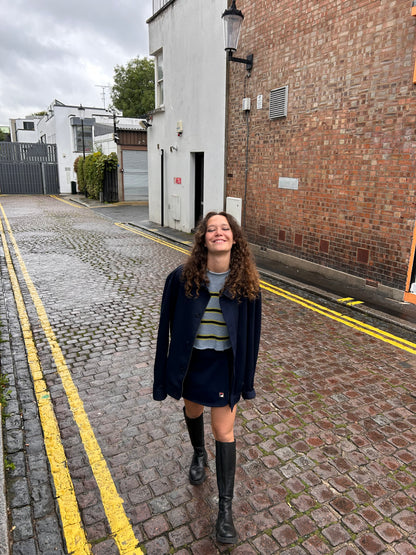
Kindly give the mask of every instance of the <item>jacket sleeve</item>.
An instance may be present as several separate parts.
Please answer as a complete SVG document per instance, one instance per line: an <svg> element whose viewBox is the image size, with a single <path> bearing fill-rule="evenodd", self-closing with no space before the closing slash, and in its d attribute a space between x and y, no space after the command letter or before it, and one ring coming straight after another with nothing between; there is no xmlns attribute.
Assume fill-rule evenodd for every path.
<svg viewBox="0 0 416 555"><path fill-rule="evenodd" d="M261 329L261 294L260 291L257 299L249 302L247 318L247 354L243 387L242 392L243 399L251 399L255 397L256 393L254 387L254 378L256 367L259 348Z"/></svg>
<svg viewBox="0 0 416 555"><path fill-rule="evenodd" d="M165 399L167 395L166 390L166 368L170 337L170 329L172 324L178 290L179 276L179 269L175 269L167 278L165 284L162 298L158 331L154 369L153 396L154 400L160 401Z"/></svg>

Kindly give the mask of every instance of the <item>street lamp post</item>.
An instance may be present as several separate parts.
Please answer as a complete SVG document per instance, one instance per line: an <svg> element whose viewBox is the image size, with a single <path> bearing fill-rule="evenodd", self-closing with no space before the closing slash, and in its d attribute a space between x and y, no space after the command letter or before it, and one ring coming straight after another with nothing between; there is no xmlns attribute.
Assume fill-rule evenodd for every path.
<svg viewBox="0 0 416 555"><path fill-rule="evenodd" d="M85 108L84 108L81 103L78 109L78 110L80 114L81 125L82 145L83 158L85 161L85 148L84 129L84 120Z"/></svg>

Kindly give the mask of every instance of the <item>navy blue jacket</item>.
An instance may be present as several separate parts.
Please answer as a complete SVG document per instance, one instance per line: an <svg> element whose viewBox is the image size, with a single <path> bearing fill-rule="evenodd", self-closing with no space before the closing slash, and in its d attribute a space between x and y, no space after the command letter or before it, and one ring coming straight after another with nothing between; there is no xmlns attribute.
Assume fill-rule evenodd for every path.
<svg viewBox="0 0 416 555"><path fill-rule="evenodd" d="M184 284L181 278L183 267L179 266L166 279L162 300L154 370L153 399L161 401L169 395L176 399L181 399L183 384L190 360L194 342L201 320L210 297L208 289L204 286L200 288L199 296L187 297L184 288ZM254 378L259 346L261 322L261 295L254 302L244 298L239 300L231 298L226 290L220 295L220 304L230 337L234 358L233 376L230 391L230 402L231 408L237 403L241 396L246 399L255 398Z"/></svg>

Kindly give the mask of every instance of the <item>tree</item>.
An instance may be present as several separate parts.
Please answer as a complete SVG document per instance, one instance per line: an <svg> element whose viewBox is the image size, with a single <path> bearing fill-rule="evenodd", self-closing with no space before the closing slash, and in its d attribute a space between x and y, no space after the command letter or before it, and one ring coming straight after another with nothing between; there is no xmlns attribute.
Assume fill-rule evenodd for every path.
<svg viewBox="0 0 416 555"><path fill-rule="evenodd" d="M3 142L9 142L11 141L9 128L5 126L4 127L0 127L0 141Z"/></svg>
<svg viewBox="0 0 416 555"><path fill-rule="evenodd" d="M129 61L125 67L117 65L114 69L114 84L111 97L115 108L122 111L124 116L129 117L139 117L143 116L154 109L154 97L155 93L154 76L154 62L146 58L141 59L138 57Z"/></svg>

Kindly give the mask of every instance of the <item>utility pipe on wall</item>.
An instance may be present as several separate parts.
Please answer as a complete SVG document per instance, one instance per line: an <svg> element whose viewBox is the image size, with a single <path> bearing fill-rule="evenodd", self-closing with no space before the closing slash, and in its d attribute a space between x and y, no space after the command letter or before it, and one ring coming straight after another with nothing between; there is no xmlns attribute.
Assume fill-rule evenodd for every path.
<svg viewBox="0 0 416 555"><path fill-rule="evenodd" d="M160 149L161 161L161 225L163 228L164 224L164 149Z"/></svg>

